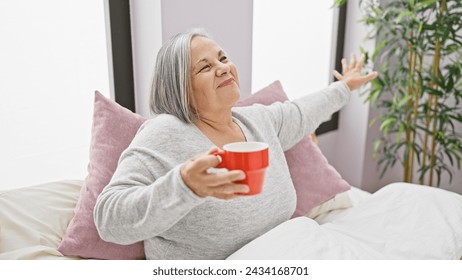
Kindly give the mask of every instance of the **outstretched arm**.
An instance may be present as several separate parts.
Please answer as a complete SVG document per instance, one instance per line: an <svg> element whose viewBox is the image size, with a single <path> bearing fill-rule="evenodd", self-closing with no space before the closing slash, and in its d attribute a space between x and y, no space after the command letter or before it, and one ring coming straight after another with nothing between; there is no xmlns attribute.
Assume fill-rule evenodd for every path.
<svg viewBox="0 0 462 280"><path fill-rule="evenodd" d="M366 75L362 75L362 69L365 58L365 54L362 54L358 62L354 54L352 53L349 66L347 61L344 57L341 62L342 64L342 75L334 69L333 74L339 81L344 81L352 92L354 90L374 79L378 76L378 72L374 71Z"/></svg>

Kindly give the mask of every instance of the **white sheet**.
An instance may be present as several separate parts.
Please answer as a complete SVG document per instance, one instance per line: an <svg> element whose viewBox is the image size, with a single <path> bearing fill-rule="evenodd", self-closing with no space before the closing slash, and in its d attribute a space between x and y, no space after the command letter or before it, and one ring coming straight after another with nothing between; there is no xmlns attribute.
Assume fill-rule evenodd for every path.
<svg viewBox="0 0 462 280"><path fill-rule="evenodd" d="M229 259L459 259L462 255L462 196L451 192L435 188L403 183L395 183L385 187L375 193L332 221L320 225L315 221L305 217L301 217L286 222L251 242L230 256Z"/></svg>
<svg viewBox="0 0 462 280"><path fill-rule="evenodd" d="M79 196L83 181L60 181L5 191L0 192L0 260L33 259L75 259L77 258L63 256L57 249L70 220L74 214L74 209Z"/></svg>

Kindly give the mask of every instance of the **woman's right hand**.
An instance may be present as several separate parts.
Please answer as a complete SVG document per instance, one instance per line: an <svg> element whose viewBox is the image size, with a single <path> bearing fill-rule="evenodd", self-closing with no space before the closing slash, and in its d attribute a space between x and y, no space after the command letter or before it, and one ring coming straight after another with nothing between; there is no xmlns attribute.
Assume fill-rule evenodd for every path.
<svg viewBox="0 0 462 280"><path fill-rule="evenodd" d="M211 154L219 149L215 147L210 150L205 154L201 154L190 159L181 166L180 173L185 184L197 195L201 197L205 197L210 196L222 199L230 199L240 197L235 193L245 193L249 191L248 185L234 183L234 181L245 179L245 173L240 170L235 170L217 173L208 173L209 169L217 166L220 163L221 157Z"/></svg>

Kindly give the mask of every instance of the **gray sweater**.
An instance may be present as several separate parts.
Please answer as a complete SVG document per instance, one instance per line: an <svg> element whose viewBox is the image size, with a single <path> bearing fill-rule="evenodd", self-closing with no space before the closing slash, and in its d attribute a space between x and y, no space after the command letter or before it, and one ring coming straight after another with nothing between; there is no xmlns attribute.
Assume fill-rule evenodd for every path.
<svg viewBox="0 0 462 280"><path fill-rule="evenodd" d="M336 82L323 90L293 101L279 102L269 106L257 105L246 107L233 108L232 117L244 133L247 141L261 141L269 144L269 163L262 193L258 195L228 200L223 200L210 197L199 197L186 186L180 175L180 166L188 159L198 154L208 151L213 144L195 125L185 123L170 115L159 115L145 122L140 129L130 145L121 155L117 169L110 182L99 196L94 211L95 224L102 239L113 243L130 244L143 240L146 259L224 259L247 243L290 218L295 210L296 202L296 195L285 158L284 153L304 137L315 130L321 122L328 120L330 116L348 102L350 94L348 87L342 82Z"/></svg>

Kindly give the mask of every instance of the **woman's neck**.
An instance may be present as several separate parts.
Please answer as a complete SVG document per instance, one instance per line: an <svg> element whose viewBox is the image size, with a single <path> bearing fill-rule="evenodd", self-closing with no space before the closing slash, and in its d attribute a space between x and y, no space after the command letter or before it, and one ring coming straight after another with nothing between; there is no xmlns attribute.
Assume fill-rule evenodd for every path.
<svg viewBox="0 0 462 280"><path fill-rule="evenodd" d="M221 118L216 118L212 119L203 117L193 122L203 134L208 137L210 141L220 148L224 145L228 143L241 141L245 141L245 136L241 129L233 120L231 113L228 118L223 117Z"/></svg>
<svg viewBox="0 0 462 280"><path fill-rule="evenodd" d="M208 130L212 130L220 132L220 131L224 131L229 130L229 129L234 127L234 123L231 115L227 116L224 116L220 118L209 118L202 116L193 123L200 129L204 128Z"/></svg>

